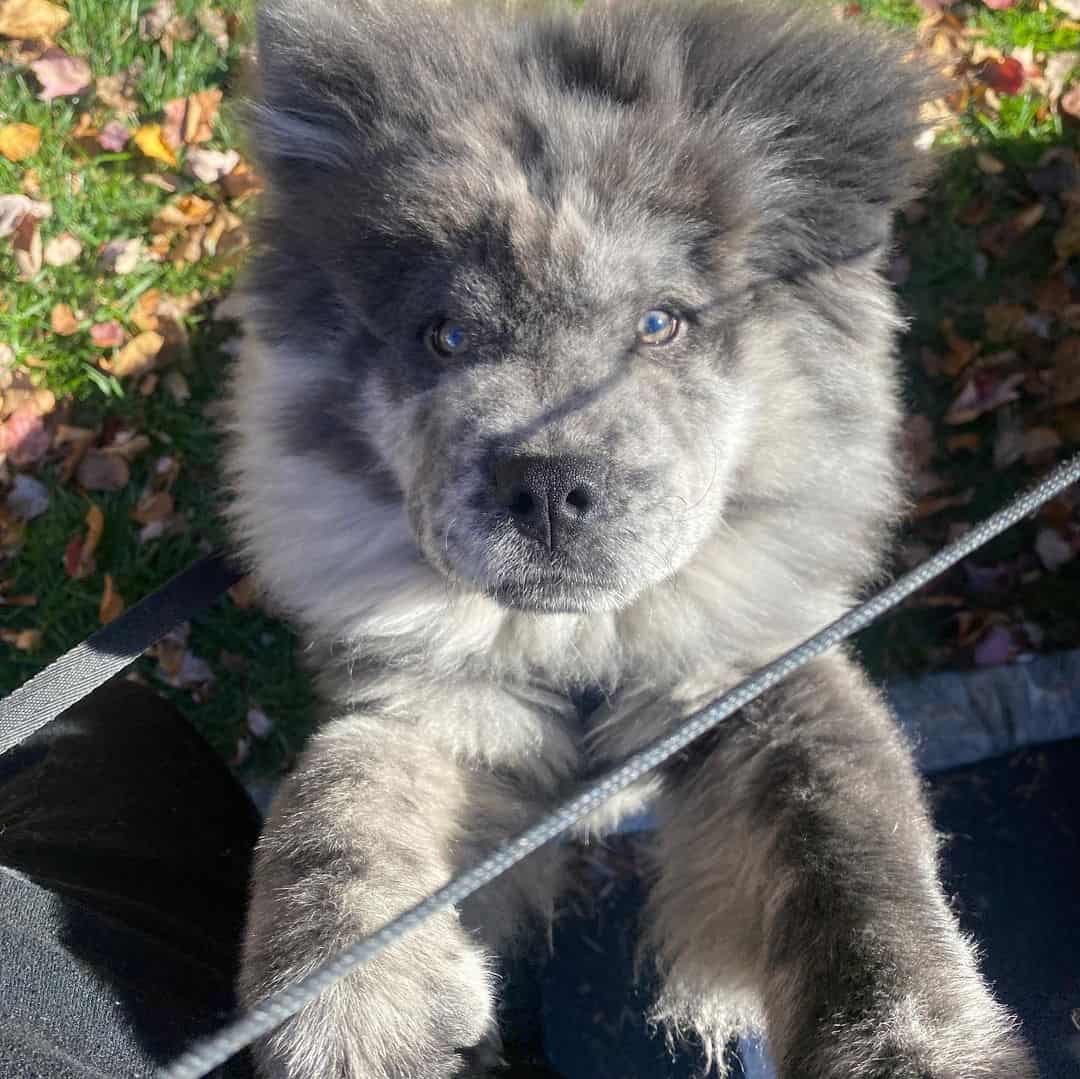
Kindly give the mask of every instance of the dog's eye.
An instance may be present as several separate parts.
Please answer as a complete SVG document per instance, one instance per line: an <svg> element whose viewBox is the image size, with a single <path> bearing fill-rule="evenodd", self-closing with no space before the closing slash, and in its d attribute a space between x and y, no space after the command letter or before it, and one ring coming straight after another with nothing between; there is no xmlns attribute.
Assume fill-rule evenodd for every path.
<svg viewBox="0 0 1080 1079"><path fill-rule="evenodd" d="M465 328L460 324L451 320L444 320L435 324L430 331L430 342L433 348L440 354L444 356L454 356L463 354L469 347L469 335Z"/></svg>
<svg viewBox="0 0 1080 1079"><path fill-rule="evenodd" d="M637 328L637 334L640 341L646 345L655 346L664 345L673 341L678 334L680 326L679 320L672 313L660 308L647 311L639 321Z"/></svg>

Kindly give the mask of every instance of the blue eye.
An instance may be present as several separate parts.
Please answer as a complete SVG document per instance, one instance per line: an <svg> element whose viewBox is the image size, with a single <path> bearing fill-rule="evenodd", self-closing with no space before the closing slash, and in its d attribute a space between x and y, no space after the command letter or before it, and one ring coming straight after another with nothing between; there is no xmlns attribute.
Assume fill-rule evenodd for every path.
<svg viewBox="0 0 1080 1079"><path fill-rule="evenodd" d="M656 346L668 344L677 336L680 324L677 318L668 311L661 309L653 309L646 312L638 322L637 331L638 338L642 343L652 346Z"/></svg>
<svg viewBox="0 0 1080 1079"><path fill-rule="evenodd" d="M469 343L469 335L463 326L451 320L447 320L436 324L431 331L431 342L436 351L445 356L459 355L467 350Z"/></svg>

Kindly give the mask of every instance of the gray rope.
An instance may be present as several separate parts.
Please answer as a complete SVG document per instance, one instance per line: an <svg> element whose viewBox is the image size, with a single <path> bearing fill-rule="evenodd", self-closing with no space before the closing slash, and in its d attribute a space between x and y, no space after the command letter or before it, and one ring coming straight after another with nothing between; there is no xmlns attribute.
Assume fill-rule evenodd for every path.
<svg viewBox="0 0 1080 1079"><path fill-rule="evenodd" d="M247 1013L191 1048L161 1073L161 1079L200 1079L259 1037L264 1036L318 997L322 992L411 932L429 917L457 905L594 810L613 795L625 789L798 669L859 631L933 579L1080 479L1080 454L1051 472L1041 483L897 581L737 685L710 706L686 720L675 732L654 742L500 848L473 869L467 871L372 934L350 946L294 984L270 996Z"/></svg>

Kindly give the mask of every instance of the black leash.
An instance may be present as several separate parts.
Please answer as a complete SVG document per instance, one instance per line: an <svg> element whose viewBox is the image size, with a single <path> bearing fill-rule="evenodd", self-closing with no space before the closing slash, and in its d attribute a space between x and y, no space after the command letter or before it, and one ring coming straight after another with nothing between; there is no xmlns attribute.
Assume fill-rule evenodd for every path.
<svg viewBox="0 0 1080 1079"><path fill-rule="evenodd" d="M125 669L176 626L208 606L243 576L218 553L199 560L100 630L62 656L0 702L0 755L15 746Z"/></svg>

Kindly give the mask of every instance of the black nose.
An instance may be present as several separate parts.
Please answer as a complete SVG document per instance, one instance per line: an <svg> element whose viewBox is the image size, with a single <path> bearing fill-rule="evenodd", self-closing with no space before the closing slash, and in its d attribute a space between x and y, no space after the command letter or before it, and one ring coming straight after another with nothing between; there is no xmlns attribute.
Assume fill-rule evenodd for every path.
<svg viewBox="0 0 1080 1079"><path fill-rule="evenodd" d="M565 457L545 457L520 455L499 458L494 469L496 499L506 508L519 531L555 550L580 526L595 517L600 508L602 496L601 469L597 463L587 458Z"/></svg>

